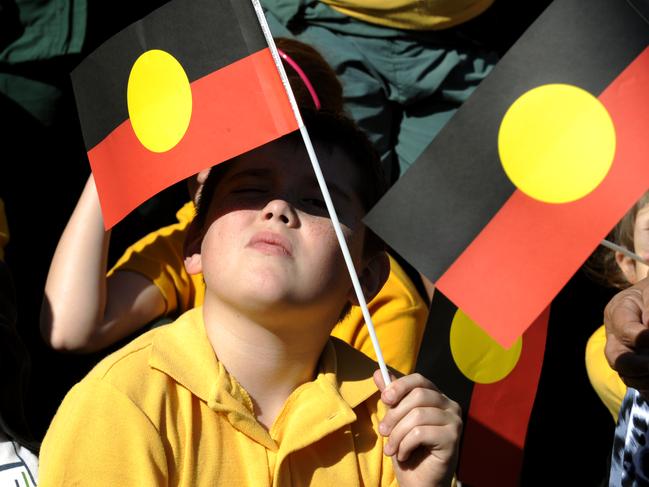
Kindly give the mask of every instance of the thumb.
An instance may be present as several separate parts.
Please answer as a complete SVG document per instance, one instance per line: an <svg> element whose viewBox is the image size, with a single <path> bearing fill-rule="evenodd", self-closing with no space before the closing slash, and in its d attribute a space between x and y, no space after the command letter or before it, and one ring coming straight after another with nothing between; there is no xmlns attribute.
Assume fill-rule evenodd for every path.
<svg viewBox="0 0 649 487"><path fill-rule="evenodd" d="M386 388L386 386L380 369L375 370L375 371L373 375L373 379L378 388L380 392L383 392ZM394 374L390 373L389 374L390 378L393 383L397 378Z"/></svg>
<svg viewBox="0 0 649 487"><path fill-rule="evenodd" d="M380 392L383 392L385 389L385 385L382 374L379 368L373 373L373 379Z"/></svg>
<svg viewBox="0 0 649 487"><path fill-rule="evenodd" d="M642 320L642 324L647 325L649 324L649 278L645 278L637 284L640 286L641 293L642 309L642 314L641 318Z"/></svg>

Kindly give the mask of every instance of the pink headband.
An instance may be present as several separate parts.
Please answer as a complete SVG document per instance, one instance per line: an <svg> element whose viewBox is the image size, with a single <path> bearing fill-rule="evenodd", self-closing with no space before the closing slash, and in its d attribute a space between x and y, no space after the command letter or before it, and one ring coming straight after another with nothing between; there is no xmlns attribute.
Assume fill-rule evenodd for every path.
<svg viewBox="0 0 649 487"><path fill-rule="evenodd" d="M321 106L320 102L315 90L304 72L295 61L280 49L277 49L278 52L281 58L289 64L299 76L308 90L311 95L316 108L316 109L320 110Z"/></svg>

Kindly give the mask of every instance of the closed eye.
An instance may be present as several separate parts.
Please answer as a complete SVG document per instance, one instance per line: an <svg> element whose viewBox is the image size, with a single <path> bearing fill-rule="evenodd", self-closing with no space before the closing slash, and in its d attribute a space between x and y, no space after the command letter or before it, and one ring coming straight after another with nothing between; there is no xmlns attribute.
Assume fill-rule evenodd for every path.
<svg viewBox="0 0 649 487"><path fill-rule="evenodd" d="M325 201L321 198L304 198L302 201L306 204L312 207L322 209L326 209L326 205Z"/></svg>

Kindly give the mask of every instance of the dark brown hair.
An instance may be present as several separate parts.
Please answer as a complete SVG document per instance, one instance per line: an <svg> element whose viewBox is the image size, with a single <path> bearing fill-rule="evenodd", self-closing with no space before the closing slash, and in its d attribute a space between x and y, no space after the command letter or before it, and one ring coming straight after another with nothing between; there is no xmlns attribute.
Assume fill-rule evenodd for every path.
<svg viewBox="0 0 649 487"><path fill-rule="evenodd" d="M336 113L343 113L343 92L342 87L334 71L318 51L311 46L293 39L283 38L274 39L277 47L293 59L307 76L318 96L321 106L321 110ZM303 109L316 109L312 96L296 71L288 63L283 62L286 73L297 103Z"/></svg>
<svg viewBox="0 0 649 487"><path fill-rule="evenodd" d="M351 162L350 172L355 171L358 183L355 189L366 212L381 198L388 188L388 184L378 154L364 132L350 119L342 115L323 111L304 110L302 116L312 141L319 141L323 147L339 147L348 155ZM196 216L193 223L201 234L205 231L206 220L213 197L219 182L227 171L230 160L212 168L204 184L196 205ZM363 245L363 253L365 257L373 256L385 250L385 245L379 237L366 227ZM343 320L351 310L351 303L347 301L341 310L338 321ZM296 139L296 143L302 144L300 132L294 132L284 137ZM236 157L231 161L236 161Z"/></svg>
<svg viewBox="0 0 649 487"><path fill-rule="evenodd" d="M387 180L381 167L379 156L364 132L343 112L342 87L334 71L316 49L295 39L276 38L276 45L299 65L309 79L320 100L321 108L316 110L312 97L301 78L291 66L284 64L287 75L306 126L312 138L331 146L336 145L343 149L358 168L361 175L362 185L358 190L366 212L374 205L387 189ZM228 163L225 162L210 169L210 174L202 189L202 195L197 206L196 222L201 229L204 224L209 203L202 203L211 201L216 183L222 176ZM285 137L300 137L297 132ZM369 240L377 240L373 237Z"/></svg>
<svg viewBox="0 0 649 487"><path fill-rule="evenodd" d="M321 108L317 111L312 97L302 80L292 67L285 64L285 69L310 137L326 146L338 146L348 155L360 177L357 190L365 211L369 210L388 189L388 183L382 167L378 153L365 134L343 111L342 87L333 70L316 50L307 45L295 40L278 38L275 44L299 65L309 79L319 98ZM212 168L203 186L196 207L196 216L193 223L203 233L208 211L217 185L227 170L228 161ZM384 250L384 243L370 230L366 228L363 250L364 254L368 256ZM343 319L352 307L348 301L340 312L339 320ZM300 134L295 132L284 137L300 138Z"/></svg>

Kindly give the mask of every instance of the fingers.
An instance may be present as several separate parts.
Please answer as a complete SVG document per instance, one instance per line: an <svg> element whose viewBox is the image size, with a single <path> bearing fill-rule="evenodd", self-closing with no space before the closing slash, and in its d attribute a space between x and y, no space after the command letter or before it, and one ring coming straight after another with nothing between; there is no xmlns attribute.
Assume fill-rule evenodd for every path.
<svg viewBox="0 0 649 487"><path fill-rule="evenodd" d="M617 337L624 338L630 344L636 331L646 327L642 322L643 304L642 293L637 289L631 288L617 294L607 305L604 312L604 316L607 332L616 332Z"/></svg>
<svg viewBox="0 0 649 487"><path fill-rule="evenodd" d="M620 292L614 296L606 307L605 312L605 322L611 322L611 314L614 310L623 314L628 314L624 317L620 316L621 322L626 323L634 322L646 325L649 324L649 276L631 287Z"/></svg>
<svg viewBox="0 0 649 487"><path fill-rule="evenodd" d="M649 277L638 282L634 287L640 290L642 298L642 310L643 308L641 323L645 325L649 325Z"/></svg>
<svg viewBox="0 0 649 487"><path fill-rule="evenodd" d="M619 293L609 302L604 312L607 338L605 354L610 366L622 373L626 362L620 362L620 357L638 351L643 348L649 347L649 329L644 322L643 314L649 314L649 287L641 287L637 285ZM628 362L628 366L642 365L643 359L633 362ZM649 280L643 280L640 284L645 285Z"/></svg>
<svg viewBox="0 0 649 487"><path fill-rule="evenodd" d="M441 410L448 410L455 414L459 414L459 406L437 390L421 387L415 387L399 400L394 400L389 403L385 402L390 407L382 421L381 420L380 432L385 435L389 435L398 423L413 411L423 408L433 408ZM393 397L389 389L382 394Z"/></svg>
<svg viewBox="0 0 649 487"><path fill-rule="evenodd" d="M645 398L649 387L649 329L647 325L649 317L649 279L644 279L635 285L615 295L605 308L604 317L607 339L605 349L605 356L611 367L617 371L626 385L638 389Z"/></svg>
<svg viewBox="0 0 649 487"><path fill-rule="evenodd" d="M379 426L379 434L389 437L384 449L385 454L390 456L395 455L400 462L406 461L414 450L420 446L427 446L438 452L446 461L453 453L462 427L460 406L440 392L433 383L419 374L413 374L400 378L385 388L381 377L375 374L374 378L382 393L381 398L389 408Z"/></svg>
<svg viewBox="0 0 649 487"><path fill-rule="evenodd" d="M459 436L461 422L458 417L449 411L429 407L427 408L418 408L411 411L400 421L393 428L384 447L384 453L389 456L396 455L397 460L404 462L408 459L413 450L421 446L427 446L433 450L447 452L442 459L446 460L452 455L454 443Z"/></svg>
<svg viewBox="0 0 649 487"><path fill-rule="evenodd" d="M383 376L379 368L374 372L373 377L374 381L377 386L382 393L385 388L385 384L383 378ZM397 379L395 375L391 373L389 373L390 378L392 382L396 381Z"/></svg>
<svg viewBox="0 0 649 487"><path fill-rule="evenodd" d="M374 374L374 380L382 393L381 398L384 403L389 406L396 404L407 394L412 390L418 387L432 389L438 391L437 387L430 381L420 374L411 374L397 379L391 375L392 383L386 388L384 385L383 379L378 370Z"/></svg>
<svg viewBox="0 0 649 487"><path fill-rule="evenodd" d="M634 353L629 352L619 355L614 368L616 369L627 386L637 389L646 389L649 385L649 356L645 353Z"/></svg>

